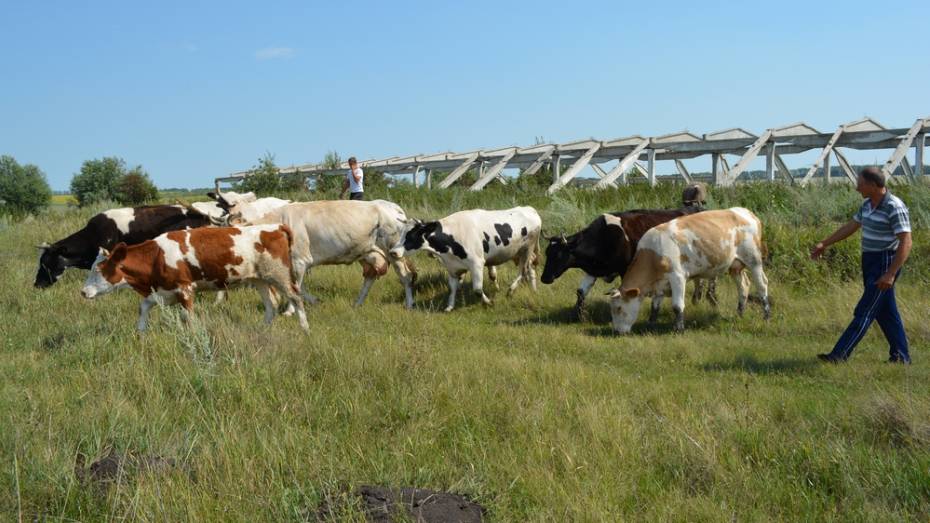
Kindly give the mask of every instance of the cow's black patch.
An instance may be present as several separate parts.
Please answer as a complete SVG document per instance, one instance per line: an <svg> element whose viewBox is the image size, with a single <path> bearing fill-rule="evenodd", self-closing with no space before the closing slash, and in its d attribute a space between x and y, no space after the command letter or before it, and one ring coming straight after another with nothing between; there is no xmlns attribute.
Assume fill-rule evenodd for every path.
<svg viewBox="0 0 930 523"><path fill-rule="evenodd" d="M501 239L499 236L495 235L494 237L495 245L501 245Z"/></svg>
<svg viewBox="0 0 930 523"><path fill-rule="evenodd" d="M508 245L513 235L513 230L510 225L505 223L506 224L494 224L494 227L500 237L501 241L505 247Z"/></svg>
<svg viewBox="0 0 930 523"><path fill-rule="evenodd" d="M521 228L521 236L526 237L528 233L527 229L525 226Z"/></svg>
<svg viewBox="0 0 930 523"><path fill-rule="evenodd" d="M461 259L467 259L467 254L463 246L455 240L452 235L444 233L441 225L438 221L415 225L405 236L404 241L404 248L408 251L414 251L423 247L424 241L428 243L432 249L439 253L443 253L450 252Z"/></svg>
<svg viewBox="0 0 930 523"><path fill-rule="evenodd" d="M490 237L487 233L483 233L483 238L482 245L484 253L488 254L490 250L490 246L489 241L490 241Z"/></svg>

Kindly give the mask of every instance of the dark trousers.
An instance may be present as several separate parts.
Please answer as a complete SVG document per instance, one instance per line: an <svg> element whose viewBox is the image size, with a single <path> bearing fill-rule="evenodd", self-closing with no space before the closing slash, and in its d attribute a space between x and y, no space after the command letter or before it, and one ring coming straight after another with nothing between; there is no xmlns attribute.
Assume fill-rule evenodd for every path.
<svg viewBox="0 0 930 523"><path fill-rule="evenodd" d="M351 200L364 200L364 193L362 192L352 192L354 193L350 193L349 198Z"/></svg>
<svg viewBox="0 0 930 523"><path fill-rule="evenodd" d="M894 287L886 290L877 289L876 282L889 268L895 255L895 251L882 251L862 253L862 264L864 292L854 311L854 319L837 342L831 353L833 357L845 360L849 357L855 347L866 333L873 321L877 321L880 328L889 344L890 360L910 362L907 337L897 308ZM900 274L899 270L895 282Z"/></svg>

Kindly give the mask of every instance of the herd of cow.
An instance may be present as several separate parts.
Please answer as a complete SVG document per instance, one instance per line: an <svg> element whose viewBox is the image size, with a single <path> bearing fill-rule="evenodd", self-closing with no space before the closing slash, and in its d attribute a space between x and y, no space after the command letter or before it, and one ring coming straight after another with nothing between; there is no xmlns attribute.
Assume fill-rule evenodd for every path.
<svg viewBox="0 0 930 523"><path fill-rule="evenodd" d="M272 322L281 301L288 314L296 314L303 330L309 329L303 302L317 303L318 299L303 289L303 279L313 266L361 263L364 280L355 305L362 305L374 281L393 267L404 287L406 308L412 308L416 271L406 256L422 249L440 260L448 272L449 297L446 311L452 311L465 272L470 274L473 291L486 304L492 303L483 290L484 271L496 286L497 266L513 260L519 273L508 289L511 294L524 280L535 290L542 220L532 206L502 210L464 210L430 223L412 219L397 204L386 201L317 201L296 203L276 198L257 198L251 193L208 193L214 202L112 209L92 217L83 229L50 245L42 245L35 287L51 287L68 267L91 269L80 293L87 299L127 286L143 296L137 329L146 329L148 311L157 303L180 304L185 317L191 311L195 292L204 289L221 291L244 282L256 288L263 299L266 322ZM726 273L733 275L739 292L738 313L743 313L751 282L767 319L770 312L763 262L766 255L760 220L748 209L703 210L705 188L693 185L685 189L682 208L673 210L637 210L602 214L584 229L572 235L548 238L542 281L548 285L570 268L580 268L585 274L577 290L576 312L583 315L585 298L599 277L609 282L621 276L621 286L610 293L612 321L616 332L629 333L645 297L652 297L650 321L655 321L663 296L671 296L676 330L683 330L686 280L696 279L693 301L704 295L716 305L715 278Z"/></svg>

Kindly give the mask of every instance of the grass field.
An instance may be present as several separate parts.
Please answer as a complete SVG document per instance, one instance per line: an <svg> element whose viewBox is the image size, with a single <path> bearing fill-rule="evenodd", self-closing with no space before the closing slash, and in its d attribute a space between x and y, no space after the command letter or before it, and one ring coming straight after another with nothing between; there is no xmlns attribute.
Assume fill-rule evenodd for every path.
<svg viewBox="0 0 930 523"><path fill-rule="evenodd" d="M916 247L897 291L915 362L911 367L885 365L888 350L876 327L845 366L822 366L813 356L828 350L847 323L860 291L857 268L858 240L849 240L818 265L805 260L810 245L852 214L859 198L849 187L797 189L763 185L713 191L711 206L746 205L763 218L772 258L767 269L775 305L772 321L765 323L757 306L738 319L734 284L722 281L720 309L703 304L686 309L687 332L675 335L667 308L652 331L639 324L629 338L613 336L602 282L592 291L590 322L576 324L569 313L580 274L573 270L535 295L524 286L511 298L498 291L489 309L468 294L452 314L441 313L447 290L440 264L425 256L414 257L420 272L415 312L402 309L402 290L393 272L376 284L364 308L350 307L362 279L358 266L314 269L309 286L325 302L309 309L311 336L304 335L292 317L264 326L258 293L242 288L219 306L202 294L192 326L185 327L174 310L154 310L149 333L134 332L139 296L126 290L88 303L77 292L86 273L73 269L54 287L41 293L31 288L36 268L35 244L58 239L82 226L93 210L68 210L0 227L0 328L3 344L0 354L0 520L289 521L314 520L320 502L363 484L422 487L463 493L486 507L493 521L809 521L927 520L930 516L930 299L930 188L895 189L911 207ZM427 193L404 189L381 195L399 202L412 217L437 217L462 208L534 204L543 216L545 233L571 232L606 210L674 205L679 187L633 188L599 192L569 191L556 199L498 188L476 194L458 190ZM95 460L112 450L124 454L172 459L177 464L128 474L108 487L79 481L74 472L78 453ZM501 269L501 283L515 277L513 265ZM363 517L349 510L339 517L355 522Z"/></svg>

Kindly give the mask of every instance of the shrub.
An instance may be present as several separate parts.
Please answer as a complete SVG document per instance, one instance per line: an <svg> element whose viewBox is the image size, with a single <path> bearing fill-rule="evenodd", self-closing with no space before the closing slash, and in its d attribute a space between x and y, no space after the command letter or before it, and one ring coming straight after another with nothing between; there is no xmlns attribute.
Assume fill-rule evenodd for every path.
<svg viewBox="0 0 930 523"><path fill-rule="evenodd" d="M125 161L120 158L116 157L107 157L100 159L87 160L82 164L80 172L74 175L70 183L71 192L81 207L101 201L118 199L117 187L119 182L126 173Z"/></svg>
<svg viewBox="0 0 930 523"><path fill-rule="evenodd" d="M12 156L0 156L0 214L19 216L38 213L48 205L51 199L51 190L42 171L37 166L30 164L20 165Z"/></svg>
<svg viewBox="0 0 930 523"><path fill-rule="evenodd" d="M148 175L139 165L127 173L118 181L116 189L116 199L120 204L132 206L140 205L155 200L158 196L158 188L153 184Z"/></svg>
<svg viewBox="0 0 930 523"><path fill-rule="evenodd" d="M258 159L258 164L254 166L250 170L248 175L241 181L235 185L235 190L239 192L253 192L260 196L271 196L278 192L284 188L275 163L273 154L267 152L263 157Z"/></svg>

